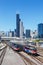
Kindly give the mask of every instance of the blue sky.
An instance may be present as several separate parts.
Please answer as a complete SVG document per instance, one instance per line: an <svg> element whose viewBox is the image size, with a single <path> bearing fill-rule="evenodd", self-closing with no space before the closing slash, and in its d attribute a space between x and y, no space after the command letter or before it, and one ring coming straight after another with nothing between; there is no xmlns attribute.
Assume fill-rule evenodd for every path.
<svg viewBox="0 0 43 65"><path fill-rule="evenodd" d="M24 27L25 29L29 29L33 30L37 29L37 25L40 23L43 23L43 0L0 0L0 31L5 30L3 31L7 31L11 29L12 30L14 30L16 27L16 13L19 13L20 15L21 20L23 21Z"/></svg>

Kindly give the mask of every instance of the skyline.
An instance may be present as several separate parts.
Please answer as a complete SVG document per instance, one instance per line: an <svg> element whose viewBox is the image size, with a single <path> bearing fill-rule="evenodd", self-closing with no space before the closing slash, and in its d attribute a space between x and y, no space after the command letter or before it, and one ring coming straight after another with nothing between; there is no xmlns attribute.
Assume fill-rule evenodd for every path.
<svg viewBox="0 0 43 65"><path fill-rule="evenodd" d="M0 0L0 31L7 31L11 29L12 30L14 30L16 27L16 13L19 13L20 15L21 20L23 21L24 27L26 29L36 30L37 29L37 25L40 23L43 23L43 0L21 0L23 1L19 0Z"/></svg>

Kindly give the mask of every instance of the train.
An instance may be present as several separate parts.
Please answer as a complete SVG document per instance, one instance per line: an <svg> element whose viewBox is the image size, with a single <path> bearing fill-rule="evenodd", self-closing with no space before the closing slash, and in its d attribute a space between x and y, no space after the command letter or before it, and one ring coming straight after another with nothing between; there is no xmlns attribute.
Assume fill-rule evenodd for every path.
<svg viewBox="0 0 43 65"><path fill-rule="evenodd" d="M25 45L15 44L13 42L12 47L15 51L23 51L29 54L37 54L37 49L36 48L29 45Z"/></svg>
<svg viewBox="0 0 43 65"><path fill-rule="evenodd" d="M13 50L18 51L18 52L23 50L23 46L18 44L13 43L12 46Z"/></svg>
<svg viewBox="0 0 43 65"><path fill-rule="evenodd" d="M34 47L25 45L23 48L23 52L24 51L29 54L37 54L37 49Z"/></svg>

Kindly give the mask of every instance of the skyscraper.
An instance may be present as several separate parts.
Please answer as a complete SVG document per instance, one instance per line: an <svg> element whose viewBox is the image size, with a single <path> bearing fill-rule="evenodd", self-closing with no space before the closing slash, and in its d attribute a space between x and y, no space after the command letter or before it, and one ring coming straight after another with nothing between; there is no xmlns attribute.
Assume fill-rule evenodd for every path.
<svg viewBox="0 0 43 65"><path fill-rule="evenodd" d="M20 38L23 38L24 30L23 22L20 21Z"/></svg>
<svg viewBox="0 0 43 65"><path fill-rule="evenodd" d="M39 38L43 38L43 23L39 23L41 24L38 24L38 36Z"/></svg>
<svg viewBox="0 0 43 65"><path fill-rule="evenodd" d="M27 29L26 32L26 38L30 38L31 37L30 32L31 31Z"/></svg>
<svg viewBox="0 0 43 65"><path fill-rule="evenodd" d="M16 36L19 37L20 37L20 18L19 14L16 14Z"/></svg>

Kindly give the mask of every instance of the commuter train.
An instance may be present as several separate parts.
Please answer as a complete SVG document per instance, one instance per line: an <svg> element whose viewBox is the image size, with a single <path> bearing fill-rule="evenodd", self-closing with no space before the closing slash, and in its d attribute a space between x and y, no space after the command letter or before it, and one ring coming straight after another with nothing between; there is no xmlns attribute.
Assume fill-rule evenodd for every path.
<svg viewBox="0 0 43 65"><path fill-rule="evenodd" d="M18 44L14 44L13 42L12 47L15 51L22 51L23 50L23 46Z"/></svg>
<svg viewBox="0 0 43 65"><path fill-rule="evenodd" d="M34 47L25 45L23 48L23 51L27 52L25 53L33 54L37 54L37 49Z"/></svg>
<svg viewBox="0 0 43 65"><path fill-rule="evenodd" d="M33 54L37 54L37 49L36 48L29 45L21 45L12 43L12 48L16 51L25 51L26 53Z"/></svg>

